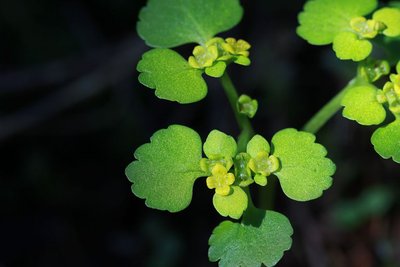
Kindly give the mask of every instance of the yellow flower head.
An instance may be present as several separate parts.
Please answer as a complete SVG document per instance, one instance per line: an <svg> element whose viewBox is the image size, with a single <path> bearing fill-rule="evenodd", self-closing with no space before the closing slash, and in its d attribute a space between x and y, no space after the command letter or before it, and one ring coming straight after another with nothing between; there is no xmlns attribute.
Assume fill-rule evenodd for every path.
<svg viewBox="0 0 400 267"><path fill-rule="evenodd" d="M378 21L369 19L368 21L365 17L356 17L351 20L350 23L351 28L361 37L364 38L374 38L378 33L380 31L384 30L386 27L383 23Z"/></svg>
<svg viewBox="0 0 400 267"><path fill-rule="evenodd" d="M212 176L208 177L206 180L207 187L210 189L215 189L216 194L220 195L225 196L229 194L231 190L230 185L234 184L235 178L234 174L230 173L228 173L228 171L224 166L220 164L217 164L213 167L212 172Z"/></svg>
<svg viewBox="0 0 400 267"><path fill-rule="evenodd" d="M260 174L264 176L268 176L273 172L277 171L279 169L280 165L279 161L275 156L271 155L271 156L266 152L263 151L258 153L256 157L251 159L249 162L249 166L251 170L255 173Z"/></svg>
<svg viewBox="0 0 400 267"><path fill-rule="evenodd" d="M249 51L248 51L251 47L251 45L247 42L241 39L237 40L234 38L227 38L225 43L221 44L224 50L229 53L233 55L241 55L247 57L249 56Z"/></svg>
<svg viewBox="0 0 400 267"><path fill-rule="evenodd" d="M212 44L214 45L206 46L196 46L193 51L193 56L190 56L188 60L190 66L194 68L201 69L212 66L215 61L218 57L218 48L216 44Z"/></svg>

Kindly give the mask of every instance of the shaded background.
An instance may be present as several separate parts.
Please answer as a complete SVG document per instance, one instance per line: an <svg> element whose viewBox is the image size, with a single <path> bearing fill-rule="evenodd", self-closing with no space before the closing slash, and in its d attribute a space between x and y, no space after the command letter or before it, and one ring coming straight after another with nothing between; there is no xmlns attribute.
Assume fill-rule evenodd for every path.
<svg viewBox="0 0 400 267"><path fill-rule="evenodd" d="M207 189L203 180L196 181L192 205L181 213L171 214L146 208L143 201L133 196L123 170L133 159L133 151L140 145L148 141L153 132L174 123L187 125L197 130L204 140L208 132L215 128L236 136L238 130L226 99L218 83L209 79L209 94L203 101L190 105L180 105L156 99L152 92L138 83L135 67L142 53L148 49L136 35L135 28L138 11L145 1L107 0L74 1L70 0L15 0L0 2L0 267L44 266L217 266L208 262L207 253L209 235L222 219L213 208L211 201L213 192ZM274 195L266 194L275 200L275 209L289 217L294 228L293 246L277 266L400 266L400 218L397 189L400 170L398 165L382 159L374 152L369 140L373 129L359 126L336 115L318 135L318 140L328 148L329 156L337 163L338 169L332 188L320 199L307 203L294 202L284 197L278 186ZM244 38L252 44L251 56L253 64L247 68L232 66L231 72L240 92L245 92L259 99L260 109L254 120L255 130L269 139L279 129L290 127L299 128L355 74L355 64L338 62L329 47L312 47L296 36L297 15L305 1L243 1L245 13L242 23L230 32L222 35ZM192 46L185 46L179 50L187 58ZM258 200L263 207L265 201L261 193Z"/></svg>

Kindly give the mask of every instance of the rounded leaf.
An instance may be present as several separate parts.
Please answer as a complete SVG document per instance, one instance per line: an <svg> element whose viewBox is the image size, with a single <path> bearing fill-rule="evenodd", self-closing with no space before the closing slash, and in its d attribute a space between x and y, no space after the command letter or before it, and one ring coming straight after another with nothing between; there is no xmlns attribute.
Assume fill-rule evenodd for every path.
<svg viewBox="0 0 400 267"><path fill-rule="evenodd" d="M135 152L135 159L126 169L126 175L133 184L132 189L133 193L138 197L146 200L145 204L149 207L161 210L167 210L171 212L176 212L182 210L188 206L191 201L194 181L199 177L204 175L200 168L199 163L202 155L201 150L201 140L198 134L193 130L187 127L179 125L172 125L166 129L158 130L151 138L151 142L140 146Z"/></svg>
<svg viewBox="0 0 400 267"><path fill-rule="evenodd" d="M305 2L304 11L300 13L298 18L300 26L297 29L297 34L310 43L316 45L324 45L332 43L336 35L349 27L350 20L355 17L363 16L373 11L377 6L377 0L312 0Z"/></svg>
<svg viewBox="0 0 400 267"><path fill-rule="evenodd" d="M374 146L374 148L378 154L382 157L386 159L392 158L394 162L400 163L400 119L398 118L393 122L384 127L379 128L372 134L371 141Z"/></svg>
<svg viewBox="0 0 400 267"><path fill-rule="evenodd" d="M381 9L380 9L373 14L373 19L382 22L386 25L387 28L383 31L383 34L390 37L395 37L400 35L400 9L396 8L392 8L386 7Z"/></svg>
<svg viewBox="0 0 400 267"><path fill-rule="evenodd" d="M205 72L208 76L216 78L218 78L222 77L225 72L227 66L225 62L221 61L217 61L213 66L205 68Z"/></svg>
<svg viewBox="0 0 400 267"><path fill-rule="evenodd" d="M284 252L291 248L292 241L291 236L293 233L293 229L288 219L282 214L273 211L255 210L256 221L252 224L244 223L236 223L229 221L225 221L215 228L209 240L210 249L208 253L210 261L214 262L219 261L219 267L238 267L242 266L251 267L258 267L263 264L268 267L275 266L282 257Z"/></svg>
<svg viewBox="0 0 400 267"><path fill-rule="evenodd" d="M202 76L202 71L191 67L186 60L173 50L167 49L153 49L143 54L141 61L137 64L137 69L140 73L139 80L142 84L152 89L155 89L156 96L160 98L172 101L176 101L183 104L196 102L199 101L205 97L207 93L207 86Z"/></svg>
<svg viewBox="0 0 400 267"><path fill-rule="evenodd" d="M228 216L234 219L239 219L247 208L248 204L248 199L246 193L238 186L232 186L232 193L226 196L223 196L218 194L214 194L213 201L213 205L220 215L226 217Z"/></svg>
<svg viewBox="0 0 400 267"><path fill-rule="evenodd" d="M205 154L208 158L213 159L224 157L232 158L236 155L237 147L236 142L234 138L222 132L217 130L212 130L209 134L204 144L203 149Z"/></svg>
<svg viewBox="0 0 400 267"><path fill-rule="evenodd" d="M149 46L167 48L174 47L188 43L195 43L204 44L214 36L219 33L230 29L241 21L243 10L238 0L183 0L149 0L147 6L142 9L139 15L139 21L137 25L137 30L139 35Z"/></svg>
<svg viewBox="0 0 400 267"><path fill-rule="evenodd" d="M260 135L255 135L249 142L247 145L247 149L246 150L248 154L250 154L251 157L255 158L259 152L265 152L269 154L270 150L270 146L268 142L265 138Z"/></svg>
<svg viewBox="0 0 400 267"><path fill-rule="evenodd" d="M377 95L378 89L371 85L371 86L366 85L352 88L347 92L343 98L341 103L344 108L343 112L343 116L351 120L355 120L362 125L377 125L383 122L386 116L386 111L382 104L377 101Z"/></svg>
<svg viewBox="0 0 400 267"><path fill-rule="evenodd" d="M322 195L323 191L329 188L333 182L331 177L335 171L335 165L330 159L326 158L327 152L323 146L315 142L315 136L311 133L299 131L295 129L284 129L275 134L272 139L272 152L280 161L281 167L278 171L274 173L279 179L280 183L285 194L290 198L299 201L306 201L318 198Z"/></svg>
<svg viewBox="0 0 400 267"><path fill-rule="evenodd" d="M355 33L349 32L342 32L337 34L333 41L333 49L335 52L337 57L342 60L347 60L360 61L368 57L372 51L373 46L370 41L366 40L359 39Z"/></svg>

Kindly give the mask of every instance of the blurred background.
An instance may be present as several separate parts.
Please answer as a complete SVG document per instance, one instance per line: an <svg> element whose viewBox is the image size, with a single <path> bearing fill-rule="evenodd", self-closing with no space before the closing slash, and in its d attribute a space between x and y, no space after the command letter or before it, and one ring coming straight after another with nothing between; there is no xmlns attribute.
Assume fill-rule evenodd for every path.
<svg viewBox="0 0 400 267"><path fill-rule="evenodd" d="M210 130L217 129L237 137L238 129L228 103L218 82L209 78L209 95L198 104L180 105L156 99L153 92L137 82L136 65L142 53L149 49L136 34L137 15L146 0L39 0L0 1L0 267L46 266L162 266L217 266L207 261L208 239L213 229L223 220L212 207L212 191L206 188L204 180L199 179L195 184L193 201L188 209L176 214L149 209L131 193L130 184L124 174L125 167L134 159L133 152L140 145L147 142L154 132L171 124L187 125L198 131L204 140ZM295 202L285 197L278 186L275 191L257 195L255 200L262 208L267 197L274 199L275 209L289 217L294 229L293 245L278 265L302 267L344 266L349 267L400 266L400 211L398 194L400 167L389 160L383 160L374 152L369 140L373 130L343 119L338 114L318 134L318 141L326 146L338 168L333 185L320 199L306 203ZM340 90L355 74L355 64L337 60L329 47L312 47L296 36L297 16L305 1L241 1L245 9L242 23L229 32L221 35L242 38L252 43L251 57L253 62L248 68L233 66L229 70L240 92L259 99L260 109L253 121L257 132L270 139L275 132L286 127L300 128L317 110ZM178 49L187 58L192 48L191 44Z"/></svg>

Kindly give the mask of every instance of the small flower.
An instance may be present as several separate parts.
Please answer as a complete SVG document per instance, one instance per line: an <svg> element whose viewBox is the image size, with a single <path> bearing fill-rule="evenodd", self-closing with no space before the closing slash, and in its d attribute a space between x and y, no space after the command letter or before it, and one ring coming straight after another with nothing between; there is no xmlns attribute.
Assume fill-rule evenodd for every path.
<svg viewBox="0 0 400 267"><path fill-rule="evenodd" d="M257 174L263 175L264 176L268 176L272 173L278 170L280 166L279 160L274 156L270 155L266 152L263 151L258 153L256 157L251 159L249 162L249 166L252 171Z"/></svg>
<svg viewBox="0 0 400 267"><path fill-rule="evenodd" d="M229 53L233 55L240 56L248 57L249 55L249 51L248 51L251 47L251 45L247 42L241 39L237 40L234 38L229 38L225 39L226 42L222 44L223 49Z"/></svg>
<svg viewBox="0 0 400 267"><path fill-rule="evenodd" d="M188 60L190 66L197 69L204 69L204 68L212 66L218 57L219 54L217 45L213 44L215 45L205 46L207 47L201 46L196 46L193 51L193 56L190 56Z"/></svg>
<svg viewBox="0 0 400 267"><path fill-rule="evenodd" d="M228 171L224 166L220 164L216 164L212 169L212 176L208 177L206 180L207 187L210 189L215 189L216 194L220 195L225 196L229 194L231 190L230 186L234 183L235 179L235 178L234 174L230 173L228 173Z"/></svg>
<svg viewBox="0 0 400 267"><path fill-rule="evenodd" d="M364 17L355 17L350 21L350 25L353 30L359 37L364 38L368 38L370 39L375 38L378 33L386 28L386 26L381 22L374 20L368 19L368 20Z"/></svg>
<svg viewBox="0 0 400 267"><path fill-rule="evenodd" d="M400 74L391 74L390 77L390 81L386 82L382 90L378 90L376 97L377 101L381 104L388 103L390 111L395 115L400 115Z"/></svg>
<svg viewBox="0 0 400 267"><path fill-rule="evenodd" d="M278 158L273 155L269 155L266 151L260 151L255 158L250 159L249 164L249 168L256 174L254 177L254 181L261 186L266 186L267 184L267 177L272 173L278 170L280 166L280 162L279 162Z"/></svg>

